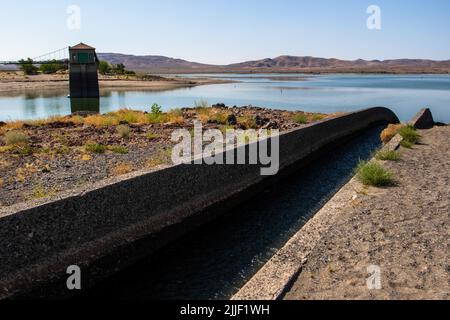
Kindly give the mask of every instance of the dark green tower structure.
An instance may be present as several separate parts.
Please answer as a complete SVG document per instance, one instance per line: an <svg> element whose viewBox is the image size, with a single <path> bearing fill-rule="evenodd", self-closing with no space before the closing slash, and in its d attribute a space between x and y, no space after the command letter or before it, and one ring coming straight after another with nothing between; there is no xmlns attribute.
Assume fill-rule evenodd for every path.
<svg viewBox="0 0 450 320"><path fill-rule="evenodd" d="M89 99L92 98L99 98L98 65L99 61L94 48L83 43L77 45L69 48L69 59L70 81L70 96L72 99L85 98Z"/></svg>

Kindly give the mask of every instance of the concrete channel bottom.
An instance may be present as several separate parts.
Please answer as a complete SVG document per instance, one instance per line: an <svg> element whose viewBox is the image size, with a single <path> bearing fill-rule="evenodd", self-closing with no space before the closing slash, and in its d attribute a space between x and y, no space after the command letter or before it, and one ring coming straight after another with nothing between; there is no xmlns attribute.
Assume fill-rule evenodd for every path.
<svg viewBox="0 0 450 320"><path fill-rule="evenodd" d="M83 294L80 299L100 297L122 298L157 299L228 299L254 275L335 193L350 180L360 159L369 159L373 151L381 145L379 137L382 127L376 127L351 139L338 149L331 150L313 163L272 186L265 189L253 198L234 208L218 220L195 231L131 267L110 278Z"/></svg>

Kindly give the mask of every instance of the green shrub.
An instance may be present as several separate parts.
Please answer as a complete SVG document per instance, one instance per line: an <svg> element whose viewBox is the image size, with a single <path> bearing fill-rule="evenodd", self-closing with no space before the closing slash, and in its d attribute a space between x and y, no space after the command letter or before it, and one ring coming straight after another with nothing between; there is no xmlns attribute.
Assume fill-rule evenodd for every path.
<svg viewBox="0 0 450 320"><path fill-rule="evenodd" d="M411 148L415 145L414 144L408 141L404 140L402 140L400 144L403 147L409 149L413 149Z"/></svg>
<svg viewBox="0 0 450 320"><path fill-rule="evenodd" d="M146 136L146 138L150 140L154 140L159 138L161 137L157 134L151 133L147 133Z"/></svg>
<svg viewBox="0 0 450 320"><path fill-rule="evenodd" d="M67 68L67 67L64 63L54 60L49 63L43 64L40 65L40 71L45 74L53 74L59 71L60 70L66 70Z"/></svg>
<svg viewBox="0 0 450 320"><path fill-rule="evenodd" d="M5 138L4 138L6 146L25 146L29 144L29 140L28 136L24 133L20 131L10 131L5 134Z"/></svg>
<svg viewBox="0 0 450 320"><path fill-rule="evenodd" d="M112 67L111 66L107 61L103 61L103 60L99 62L99 64L98 69L100 74L104 75L110 72L111 72Z"/></svg>
<svg viewBox="0 0 450 320"><path fill-rule="evenodd" d="M120 125L118 126L117 126L116 130L119 135L122 139L129 138L130 134L131 134L131 130L129 126L125 125Z"/></svg>
<svg viewBox="0 0 450 320"><path fill-rule="evenodd" d="M237 121L240 126L244 129L246 130L249 129L255 129L258 127L256 121L256 119L250 116L245 116L241 117L238 117Z"/></svg>
<svg viewBox="0 0 450 320"><path fill-rule="evenodd" d="M152 105L151 110L151 114L154 115L161 115L162 113L162 107L156 103Z"/></svg>
<svg viewBox="0 0 450 320"><path fill-rule="evenodd" d="M381 151L377 153L376 158L376 159L384 161L398 161L400 158L400 156L398 152L394 151Z"/></svg>
<svg viewBox="0 0 450 320"><path fill-rule="evenodd" d="M315 121L320 121L324 119L325 117L325 115L316 113L315 112L312 116L312 120Z"/></svg>
<svg viewBox="0 0 450 320"><path fill-rule="evenodd" d="M147 117L146 121L150 124L157 124L164 123L167 118L167 117L164 116L164 114L155 114L151 113L146 115Z"/></svg>
<svg viewBox="0 0 450 320"><path fill-rule="evenodd" d="M38 68L33 64L33 60L29 58L27 60L21 59L23 60L19 60L20 68L26 75L33 75L37 74Z"/></svg>
<svg viewBox="0 0 450 320"><path fill-rule="evenodd" d="M222 112L217 112L211 116L210 120L218 124L226 125L228 122L228 113Z"/></svg>
<svg viewBox="0 0 450 320"><path fill-rule="evenodd" d="M293 116L293 121L299 124L307 124L308 122L308 120L305 114L297 114Z"/></svg>
<svg viewBox="0 0 450 320"><path fill-rule="evenodd" d="M394 184L393 174L385 169L380 164L372 162L361 161L357 168L357 178L365 185L378 187L389 186Z"/></svg>
<svg viewBox="0 0 450 320"><path fill-rule="evenodd" d="M417 144L419 141L421 137L414 127L409 125L400 129L399 133L405 141L406 141L412 144Z"/></svg>
<svg viewBox="0 0 450 320"><path fill-rule="evenodd" d="M85 147L86 151L97 154L101 154L105 153L106 149L106 147L104 145L100 144L87 144Z"/></svg>
<svg viewBox="0 0 450 320"><path fill-rule="evenodd" d="M109 148L107 148L111 151L118 154L128 154L129 152L128 148L121 146L113 146Z"/></svg>

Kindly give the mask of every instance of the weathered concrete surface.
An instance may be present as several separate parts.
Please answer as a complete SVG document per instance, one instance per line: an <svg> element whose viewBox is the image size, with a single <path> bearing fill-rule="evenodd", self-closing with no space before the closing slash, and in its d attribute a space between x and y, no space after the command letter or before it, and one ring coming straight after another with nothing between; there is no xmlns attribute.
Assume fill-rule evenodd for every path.
<svg viewBox="0 0 450 320"><path fill-rule="evenodd" d="M304 267L307 263L312 253L316 251L316 247L320 246L324 239L338 220L351 208L359 204L361 196L367 193L367 189L363 186L354 178L339 191L307 224L258 272L233 298L233 300L276 300L282 298L294 283ZM388 144L383 147L384 150L397 150L402 140L401 135L396 135ZM413 125L421 121L420 117L412 121Z"/></svg>
<svg viewBox="0 0 450 320"><path fill-rule="evenodd" d="M410 123L413 124L416 129L429 129L434 127L435 123L433 116L430 109L422 109L413 119Z"/></svg>
<svg viewBox="0 0 450 320"><path fill-rule="evenodd" d="M26 294L31 291L33 295L48 296L49 291L32 291L46 283L54 284L59 291L67 293L65 286L66 268L71 265L82 266L84 285L88 285L131 264L141 257L153 251L192 228L209 220L257 190L256 186L263 182L259 165L180 165L153 172L138 172L123 177L103 181L84 189L73 190L47 202L33 202L20 204L0 210L0 238L3 244L0 248L0 297L8 297ZM280 168L285 169L308 158L328 146L363 129L382 122L398 123L397 117L386 108L372 108L326 121L280 135Z"/></svg>

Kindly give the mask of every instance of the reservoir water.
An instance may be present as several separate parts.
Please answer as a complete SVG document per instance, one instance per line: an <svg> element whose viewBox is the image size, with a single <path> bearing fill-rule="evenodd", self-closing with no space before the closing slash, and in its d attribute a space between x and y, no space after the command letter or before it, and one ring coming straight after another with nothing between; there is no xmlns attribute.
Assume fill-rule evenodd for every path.
<svg viewBox="0 0 450 320"><path fill-rule="evenodd" d="M188 75L192 77L208 77L239 81L234 83L209 85L165 91L135 91L103 90L99 109L103 113L123 108L127 108L148 111L153 103L158 103L166 110L179 107L193 106L195 101L204 99L211 103L224 103L231 106L251 105L271 108L329 113L341 111L350 111L375 106L384 106L392 109L404 121L409 120L420 108L427 107L431 108L436 120L444 123L450 123L450 76L446 75L327 75L269 74L265 75L245 74L212 74L208 75ZM25 91L0 96L0 121L43 118L53 115L70 115L70 102L65 91Z"/></svg>

